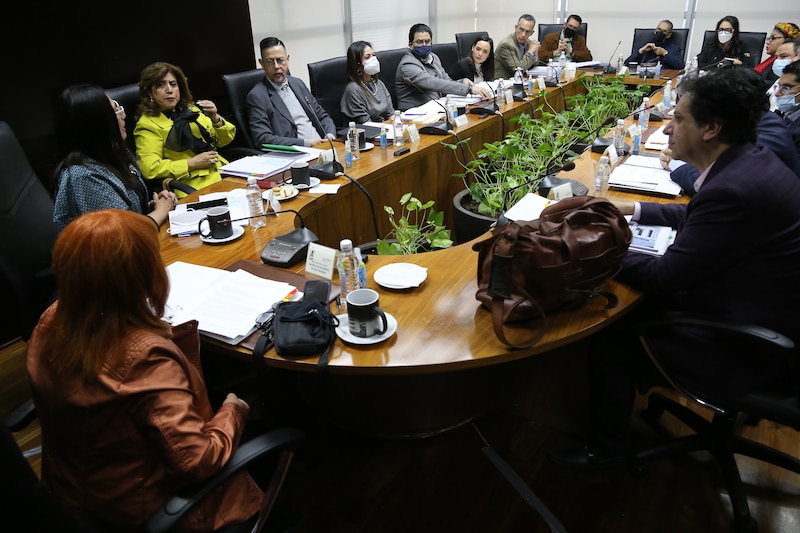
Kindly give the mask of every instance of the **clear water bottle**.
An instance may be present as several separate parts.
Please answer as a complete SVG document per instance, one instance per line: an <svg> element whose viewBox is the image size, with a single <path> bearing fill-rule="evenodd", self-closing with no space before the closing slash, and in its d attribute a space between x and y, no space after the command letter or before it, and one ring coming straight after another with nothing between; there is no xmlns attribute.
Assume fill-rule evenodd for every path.
<svg viewBox="0 0 800 533"><path fill-rule="evenodd" d="M358 261L358 270L359 284L359 288L367 288L367 280L366 267L360 247L355 247L354 252Z"/></svg>
<svg viewBox="0 0 800 533"><path fill-rule="evenodd" d="M340 241L340 248L337 260L337 267L341 291L340 296L342 303L344 303L348 293L360 288L358 268L359 269L358 259L355 255L351 239L344 239Z"/></svg>
<svg viewBox="0 0 800 533"><path fill-rule="evenodd" d="M393 119L393 123L394 147L400 147L404 145L403 128L403 124L400 110L396 110Z"/></svg>
<svg viewBox="0 0 800 533"><path fill-rule="evenodd" d="M505 91L504 82L502 78L498 78L497 83L497 87L495 93L495 101L497 105L501 105L505 103L505 99L504 92Z"/></svg>
<svg viewBox="0 0 800 533"><path fill-rule="evenodd" d="M380 136L379 135L381 149L386 149L388 145L388 138L387 131L385 127L381 127Z"/></svg>
<svg viewBox="0 0 800 533"><path fill-rule="evenodd" d="M644 97L642 101L642 105L639 114L639 126L643 133L649 126L649 117L650 113L649 106L649 97Z"/></svg>
<svg viewBox="0 0 800 533"><path fill-rule="evenodd" d="M356 161L360 159L360 149L359 134L355 122L351 121L348 128L347 143L350 147L350 149L352 156L352 160Z"/></svg>
<svg viewBox="0 0 800 533"><path fill-rule="evenodd" d="M445 98L446 121L452 126L454 124L455 114L455 107L453 102L449 95Z"/></svg>
<svg viewBox="0 0 800 533"><path fill-rule="evenodd" d="M562 50L560 54L558 62L559 64L559 71L563 73L566 67L567 60L565 51Z"/></svg>
<svg viewBox="0 0 800 533"><path fill-rule="evenodd" d="M655 79L660 79L661 72L662 68L661 62L659 61L656 66L655 71Z"/></svg>
<svg viewBox="0 0 800 533"><path fill-rule="evenodd" d="M616 151L619 156L623 155L625 148L625 134L624 119L618 119L617 124L614 130L613 143Z"/></svg>
<svg viewBox="0 0 800 533"><path fill-rule="evenodd" d="M668 109L671 107L672 99L672 80L668 80L665 86L663 95L662 102L665 108Z"/></svg>
<svg viewBox="0 0 800 533"><path fill-rule="evenodd" d="M606 197L608 193L608 183L610 172L608 157L606 156L602 156L597 164L594 185L594 196L599 197Z"/></svg>
<svg viewBox="0 0 800 533"><path fill-rule="evenodd" d="M621 74L622 70L624 66L624 61L623 54L619 54L619 56L617 62L617 66L616 71L617 75Z"/></svg>
<svg viewBox="0 0 800 533"><path fill-rule="evenodd" d="M349 131L348 133L348 138L345 143L344 149L345 153L345 168L351 168L353 164L353 156L349 139Z"/></svg>
<svg viewBox="0 0 800 533"><path fill-rule="evenodd" d="M257 182L257 177L249 177L246 195L248 203L250 217L255 217L249 219L249 225L254 229L266 226L266 220L262 195L262 192Z"/></svg>

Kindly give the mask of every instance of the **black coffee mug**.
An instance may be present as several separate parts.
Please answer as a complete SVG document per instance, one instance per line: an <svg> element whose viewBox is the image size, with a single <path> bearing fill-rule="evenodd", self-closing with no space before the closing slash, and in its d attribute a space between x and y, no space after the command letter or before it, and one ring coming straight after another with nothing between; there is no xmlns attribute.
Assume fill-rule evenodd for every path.
<svg viewBox="0 0 800 533"><path fill-rule="evenodd" d="M357 337L366 338L385 333L387 329L387 319L385 313L378 305L379 295L375 290L364 288L355 290L349 293L346 298L348 315L348 324L350 333Z"/></svg>
<svg viewBox="0 0 800 533"><path fill-rule="evenodd" d="M292 185L296 186L299 185L310 185L310 168L307 161L295 161L291 166Z"/></svg>
<svg viewBox="0 0 800 533"><path fill-rule="evenodd" d="M198 233L204 238L223 239L233 236L233 228L231 222L229 207L219 206L210 209L206 212L206 216L198 222ZM204 221L208 227L208 233L203 233L203 225Z"/></svg>

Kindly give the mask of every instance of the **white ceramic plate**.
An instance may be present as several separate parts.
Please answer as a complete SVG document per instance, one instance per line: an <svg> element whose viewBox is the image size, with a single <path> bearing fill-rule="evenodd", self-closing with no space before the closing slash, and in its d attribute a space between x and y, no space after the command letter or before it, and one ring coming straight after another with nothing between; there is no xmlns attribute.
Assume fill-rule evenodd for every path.
<svg viewBox="0 0 800 533"><path fill-rule="evenodd" d="M300 193L297 187L295 187L290 195L285 197L281 196L276 196L277 200L282 202L283 201L291 199L295 197ZM265 201L269 201L269 195L272 190L267 190L262 193L262 196Z"/></svg>
<svg viewBox="0 0 800 533"><path fill-rule="evenodd" d="M418 287L427 277L427 269L411 263L392 263L379 268L374 272L373 277L374 281L384 288L397 289L405 289Z"/></svg>
<svg viewBox="0 0 800 533"><path fill-rule="evenodd" d="M310 185L300 184L294 185L296 189L302 189L300 190L309 189L315 187L320 184L320 179L315 177L310 177Z"/></svg>
<svg viewBox="0 0 800 533"><path fill-rule="evenodd" d="M203 242L207 244L222 244L234 241L241 237L244 233L244 227L237 225L233 225L233 232L231 236L224 238L218 239L211 237L200 237Z"/></svg>
<svg viewBox="0 0 800 533"><path fill-rule="evenodd" d="M374 148L374 144L369 142L365 142L365 144L364 148L361 148L360 151L368 151L373 149Z"/></svg>
<svg viewBox="0 0 800 533"><path fill-rule="evenodd" d="M385 313L387 320L387 330L382 334L364 338L352 335L349 330L348 316L346 313L336 316L339 320L339 325L336 329L337 336L347 343L365 345L374 344L379 343L391 337L397 330L398 324L395 318L390 313Z"/></svg>

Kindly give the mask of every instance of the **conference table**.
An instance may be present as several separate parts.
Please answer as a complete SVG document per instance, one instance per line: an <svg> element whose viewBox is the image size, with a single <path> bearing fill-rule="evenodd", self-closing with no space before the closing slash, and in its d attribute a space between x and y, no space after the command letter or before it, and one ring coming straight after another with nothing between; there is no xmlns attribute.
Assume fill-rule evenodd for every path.
<svg viewBox="0 0 800 533"><path fill-rule="evenodd" d="M574 344L619 320L633 310L642 297L636 290L613 280L606 287L620 300L617 306L607 310L605 298L595 298L576 310L554 313L534 326L545 330L543 338L530 349L510 350L495 337L490 313L475 299L477 284L477 254L472 245L490 236L489 232L482 236L446 249L404 256L368 256L367 285L380 293L380 306L398 322L396 334L378 344L350 344L337 339L332 348L323 388L316 370L317 357L296 359L278 356L271 348L264 356L267 365L294 371L309 402L323 405L332 422L361 432L391 437L415 437L431 435L462 424L486 408L503 387L514 367L510 363ZM460 180L450 177L459 167L454 152L439 142L455 142L455 138L422 135L406 156L394 157L392 147L367 151L346 173L368 190L379 212L381 232L388 233L388 222L384 220L382 205L395 205L402 193L413 192L420 200L435 199L438 209L452 212L452 196L464 187ZM225 269L236 263L264 277L293 276L298 285L316 276L306 273L303 262L283 270L262 265L259 254L271 239L289 232L300 223L294 213L284 212L267 218L267 226L254 230L248 226L240 239L218 246L204 244L197 235L172 238L163 227L160 236L162 255L166 265L179 261ZM342 184L336 195L316 194L312 188L281 204L283 208L295 210L325 246L337 248L340 238L351 238L356 244L375 240L370 207L364 193L345 176L329 182ZM469 115L467 124L457 128L458 137L479 145L499 138L509 119L532 108L526 101L501 106L502 117ZM412 263L427 269L427 279L417 288L398 290L382 288L373 279L373 273L380 267L396 262ZM257 332L236 347L204 337L204 349L226 356L250 359ZM564 176L592 186L597 155L588 150L576 162L576 168ZM575 81L547 93L551 105L563 105L563 97L579 90ZM225 191L245 186L245 179L228 177L201 192ZM687 201L686 197L667 199L610 191L611 200ZM526 338L531 333L528 327L507 330L510 340ZM197 201L199 192L181 201ZM648 131L655 131L659 124L652 124Z"/></svg>

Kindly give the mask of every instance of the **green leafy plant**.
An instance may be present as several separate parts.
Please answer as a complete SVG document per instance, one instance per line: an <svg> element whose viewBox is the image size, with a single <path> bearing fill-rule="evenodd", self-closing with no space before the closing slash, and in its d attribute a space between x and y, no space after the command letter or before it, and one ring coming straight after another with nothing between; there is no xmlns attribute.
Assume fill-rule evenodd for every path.
<svg viewBox="0 0 800 533"><path fill-rule="evenodd" d="M582 132L588 132L595 131L609 117L623 117L632 111L640 104L642 99L651 89L647 84L639 85L634 88L629 88L623 81L622 77L605 78L601 76L584 76L579 81L587 92L566 97L566 109L560 113L569 117L573 128ZM610 124L606 129L600 131L600 136L614 126Z"/></svg>
<svg viewBox="0 0 800 533"><path fill-rule="evenodd" d="M450 231L444 226L444 212L433 210L434 201L430 200L424 203L419 200L410 193L406 193L400 198L401 214L399 219L395 220L395 210L390 206L384 206L392 229L386 240L377 240L377 251L379 255L405 255L433 249L449 248L454 242L450 239Z"/></svg>

